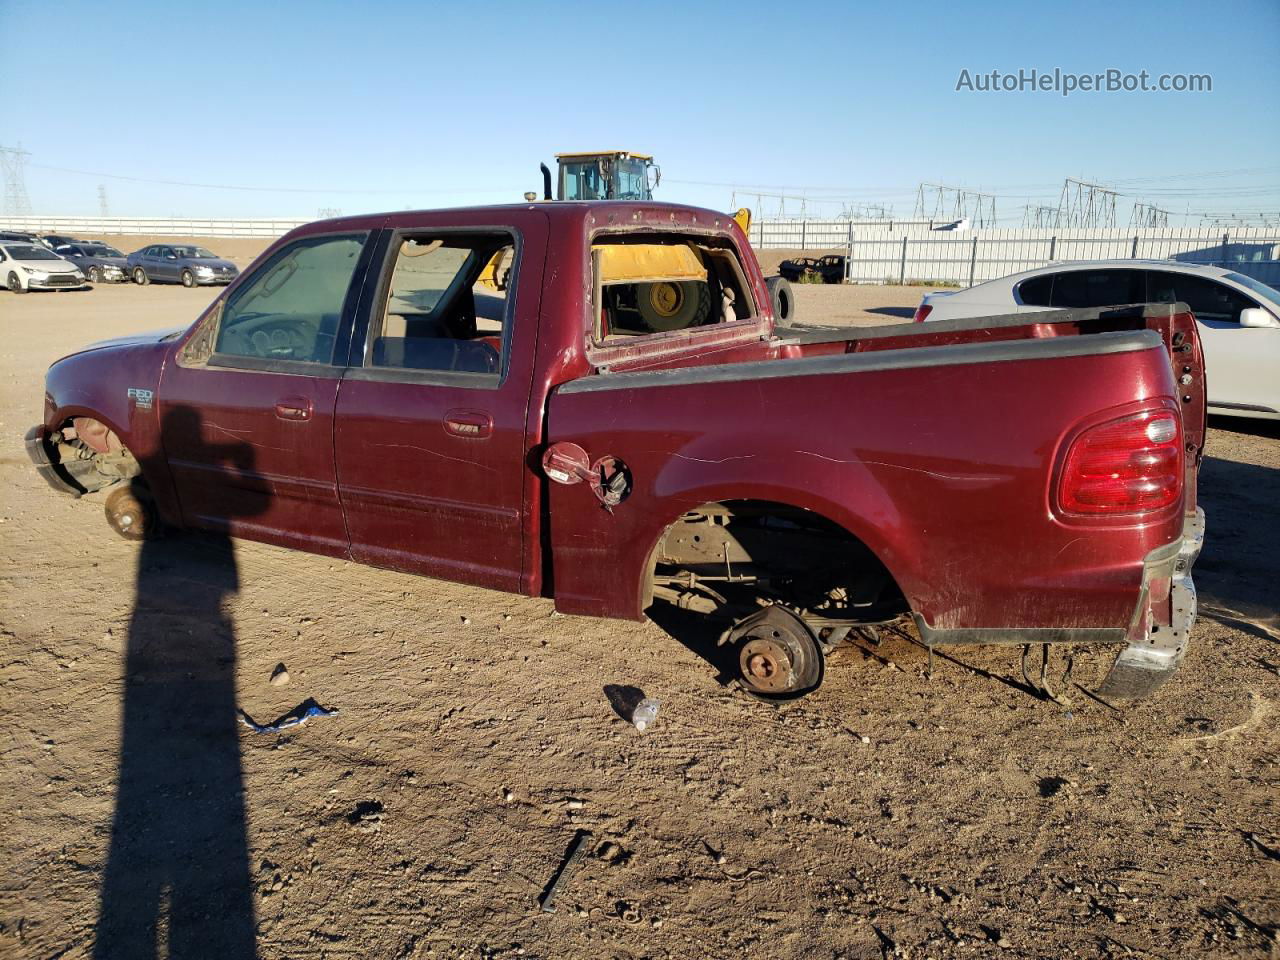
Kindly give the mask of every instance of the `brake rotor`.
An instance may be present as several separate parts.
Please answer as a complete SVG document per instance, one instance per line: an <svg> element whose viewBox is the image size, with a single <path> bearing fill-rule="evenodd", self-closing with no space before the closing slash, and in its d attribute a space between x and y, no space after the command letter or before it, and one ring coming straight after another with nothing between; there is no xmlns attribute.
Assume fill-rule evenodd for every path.
<svg viewBox="0 0 1280 960"><path fill-rule="evenodd" d="M791 699L808 693L820 686L824 671L824 658L819 641L806 624L786 607L770 606L735 625L721 637L721 643L733 643L739 647L739 681L750 694L769 699Z"/></svg>

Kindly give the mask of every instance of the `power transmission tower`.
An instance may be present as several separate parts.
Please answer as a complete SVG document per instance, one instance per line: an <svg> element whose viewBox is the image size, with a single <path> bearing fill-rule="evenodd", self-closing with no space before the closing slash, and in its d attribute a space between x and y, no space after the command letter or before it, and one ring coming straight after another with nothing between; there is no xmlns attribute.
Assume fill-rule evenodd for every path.
<svg viewBox="0 0 1280 960"><path fill-rule="evenodd" d="M101 217L106 218L109 216L109 208L106 188L104 184L99 184L98 189L98 197Z"/></svg>
<svg viewBox="0 0 1280 960"><path fill-rule="evenodd" d="M1167 227L1169 223L1169 212L1148 203L1138 201L1133 204L1129 223L1130 227L1147 228L1154 228Z"/></svg>
<svg viewBox="0 0 1280 960"><path fill-rule="evenodd" d="M869 203L845 204L842 207L841 219L850 220L889 220L893 219L892 205L887 207L883 204Z"/></svg>
<svg viewBox="0 0 1280 960"><path fill-rule="evenodd" d="M919 185L914 216L918 219L943 220L949 219L956 221L968 219L974 228L996 227L995 199L994 195L939 184L923 182Z"/></svg>
<svg viewBox="0 0 1280 960"><path fill-rule="evenodd" d="M31 155L19 145L15 147L0 147L0 164L3 168L5 187L3 213L12 216L31 216L31 207L25 184L25 170L26 158Z"/></svg>
<svg viewBox="0 0 1280 960"><path fill-rule="evenodd" d="M1023 227L1052 228L1057 226L1057 208L1045 205L1024 205Z"/></svg>
<svg viewBox="0 0 1280 960"><path fill-rule="evenodd" d="M1102 186L1072 178L1066 178L1059 201L1056 226L1062 227L1101 228L1116 228L1116 192Z"/></svg>

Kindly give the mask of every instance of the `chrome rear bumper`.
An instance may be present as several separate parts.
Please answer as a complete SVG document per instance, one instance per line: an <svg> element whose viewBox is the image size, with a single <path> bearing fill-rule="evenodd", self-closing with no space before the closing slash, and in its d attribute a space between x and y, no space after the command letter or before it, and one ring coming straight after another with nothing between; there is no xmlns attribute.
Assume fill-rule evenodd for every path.
<svg viewBox="0 0 1280 960"><path fill-rule="evenodd" d="M1185 654L1197 614L1197 595L1191 571L1203 544L1205 529L1205 513L1198 507L1195 514L1185 522L1182 538L1175 550L1162 550L1147 558L1143 595L1135 617L1136 637L1132 633L1129 645L1122 650L1108 675L1094 693L1105 700L1131 700L1146 696L1153 692L1172 675ZM1161 626L1152 623L1149 608L1149 592L1152 584L1166 578L1170 581L1171 625Z"/></svg>

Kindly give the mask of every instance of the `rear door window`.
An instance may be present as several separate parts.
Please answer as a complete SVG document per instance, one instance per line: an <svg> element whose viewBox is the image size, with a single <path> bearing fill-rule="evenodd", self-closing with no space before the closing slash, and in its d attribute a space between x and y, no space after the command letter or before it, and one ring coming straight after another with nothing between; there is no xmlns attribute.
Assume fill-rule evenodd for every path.
<svg viewBox="0 0 1280 960"><path fill-rule="evenodd" d="M1144 302L1145 298L1143 271L1134 269L1091 269L1064 272L1056 275L1052 293L1051 306L1065 308L1083 308Z"/></svg>
<svg viewBox="0 0 1280 960"><path fill-rule="evenodd" d="M1241 311L1257 304L1231 288L1211 279L1188 274L1160 271L1147 271L1148 290L1147 299L1152 302L1171 303L1180 301L1187 304L1198 319L1225 322L1238 323Z"/></svg>
<svg viewBox="0 0 1280 960"><path fill-rule="evenodd" d="M1047 307L1051 305L1051 294L1053 286L1054 274L1030 278L1021 282L1018 287L1018 299L1023 305Z"/></svg>
<svg viewBox="0 0 1280 960"><path fill-rule="evenodd" d="M379 316L373 317L366 367L431 374L469 374L469 385L492 388L501 380L506 366L510 316L508 294L517 271L517 245L508 233L464 233L460 234L405 234L395 240Z"/></svg>

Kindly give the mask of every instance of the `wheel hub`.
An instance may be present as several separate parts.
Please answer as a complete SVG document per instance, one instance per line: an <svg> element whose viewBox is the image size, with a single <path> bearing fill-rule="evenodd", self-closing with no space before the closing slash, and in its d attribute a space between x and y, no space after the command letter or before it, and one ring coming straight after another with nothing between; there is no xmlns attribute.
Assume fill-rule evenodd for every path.
<svg viewBox="0 0 1280 960"><path fill-rule="evenodd" d="M824 661L822 649L813 633L799 617L784 607L775 605L767 608L739 623L722 635L720 642L736 644L738 649L739 681L746 690L756 696L772 699L792 698L810 692L820 684L824 673Z"/></svg>
<svg viewBox="0 0 1280 960"><path fill-rule="evenodd" d="M683 297L680 289L674 283L654 283L650 292L650 300L653 308L660 316L667 317L674 316L680 309Z"/></svg>
<svg viewBox="0 0 1280 960"><path fill-rule="evenodd" d="M743 644L739 660L744 680L753 687L763 692L776 693L785 691L792 684L793 662L784 645L772 638L754 638Z"/></svg>

